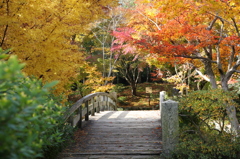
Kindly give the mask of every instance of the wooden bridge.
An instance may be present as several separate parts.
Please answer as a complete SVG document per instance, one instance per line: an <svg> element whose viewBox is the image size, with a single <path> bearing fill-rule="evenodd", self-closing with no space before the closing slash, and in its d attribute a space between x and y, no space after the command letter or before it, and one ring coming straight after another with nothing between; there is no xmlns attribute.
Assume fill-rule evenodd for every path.
<svg viewBox="0 0 240 159"><path fill-rule="evenodd" d="M84 97L72 106L66 114L65 117L74 126L81 128L77 130L75 134L75 141L60 154L59 158L64 159L160 159L160 155L162 152L162 133L160 125L160 110L144 111L116 111L116 94L99 93L95 93Z"/></svg>

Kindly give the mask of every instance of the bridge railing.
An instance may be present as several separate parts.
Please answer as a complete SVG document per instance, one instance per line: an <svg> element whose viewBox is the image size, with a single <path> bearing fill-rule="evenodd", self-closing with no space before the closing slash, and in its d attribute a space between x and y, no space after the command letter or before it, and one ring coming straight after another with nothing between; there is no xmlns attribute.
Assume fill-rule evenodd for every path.
<svg viewBox="0 0 240 159"><path fill-rule="evenodd" d="M116 92L107 93L101 92L96 92L98 93L93 93L85 96L77 101L68 111L67 110L64 116L65 120L65 121L70 122L72 126L82 128L82 120L84 117L86 122L87 121L89 120L89 115L93 115L92 116L96 113L99 113L100 111L109 110L116 110L117 108L117 97Z"/></svg>

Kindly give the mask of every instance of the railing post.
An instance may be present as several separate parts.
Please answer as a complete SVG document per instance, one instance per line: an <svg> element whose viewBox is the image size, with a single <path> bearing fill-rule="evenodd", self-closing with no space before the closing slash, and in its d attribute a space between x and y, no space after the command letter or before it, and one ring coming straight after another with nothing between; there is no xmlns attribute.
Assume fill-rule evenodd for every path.
<svg viewBox="0 0 240 159"><path fill-rule="evenodd" d="M101 97L102 101L102 107L101 111L104 111L105 109L105 105L104 100L105 102L105 96L101 96L102 98Z"/></svg>
<svg viewBox="0 0 240 159"><path fill-rule="evenodd" d="M77 127L81 129L82 129L82 106L80 106L78 110L78 111L80 118L77 124Z"/></svg>
<svg viewBox="0 0 240 159"><path fill-rule="evenodd" d="M115 101L117 101L117 92L110 92L110 95L113 96ZM112 101L115 103L114 110L117 110L117 102Z"/></svg>
<svg viewBox="0 0 240 159"><path fill-rule="evenodd" d="M110 99L107 95L106 97L106 102L108 112L110 109L110 105L109 107L110 103L109 105Z"/></svg>
<svg viewBox="0 0 240 159"><path fill-rule="evenodd" d="M94 98L95 97L91 98L92 107L91 114L93 117L95 114L95 108L94 104L95 100L94 102Z"/></svg>
<svg viewBox="0 0 240 159"><path fill-rule="evenodd" d="M178 143L179 133L179 129L178 110L178 102L172 101L173 100L170 100L162 102L161 106L162 115L161 113L162 129L162 133L163 149L163 153L164 157L169 158L171 158L171 153L175 148Z"/></svg>
<svg viewBox="0 0 240 159"><path fill-rule="evenodd" d="M88 99L85 103L85 107L87 110L86 114L85 115L85 121L88 121L89 119L89 106Z"/></svg>
<svg viewBox="0 0 240 159"><path fill-rule="evenodd" d="M96 101L97 102L97 106L96 111L98 113L100 113L100 97L98 95Z"/></svg>

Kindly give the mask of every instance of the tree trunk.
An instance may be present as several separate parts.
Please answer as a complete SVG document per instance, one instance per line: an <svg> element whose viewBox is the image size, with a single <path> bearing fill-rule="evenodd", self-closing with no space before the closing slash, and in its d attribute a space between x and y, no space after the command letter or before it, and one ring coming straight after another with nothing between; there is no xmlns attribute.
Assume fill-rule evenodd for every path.
<svg viewBox="0 0 240 159"><path fill-rule="evenodd" d="M133 82L132 84L131 82L132 95L133 96L137 96L137 84Z"/></svg>
<svg viewBox="0 0 240 159"><path fill-rule="evenodd" d="M238 135L240 133L239 130L239 123L236 114L236 108L233 106L227 106L226 109L227 114L230 122L231 124L231 129L233 134ZM203 61L205 67L206 73L209 77L212 88L215 89L217 88L217 85L213 70L212 69L212 63L210 61L204 60ZM223 75L223 72L220 72L221 76L221 85L223 90L228 91L228 85L227 83L230 77L230 76L227 77Z"/></svg>
<svg viewBox="0 0 240 159"><path fill-rule="evenodd" d="M233 106L227 106L226 110L227 112L228 117L231 125L231 130L233 134L238 135L239 135L240 131L239 133L239 124L236 114L236 108Z"/></svg>
<svg viewBox="0 0 240 159"><path fill-rule="evenodd" d="M148 65L146 68L147 71L146 75L147 73L146 77L147 76L146 82L150 82L149 81L150 67Z"/></svg>
<svg viewBox="0 0 240 159"><path fill-rule="evenodd" d="M239 126L239 122L237 118L236 112L236 108L234 106L228 105L227 104L226 110L231 126L231 130L233 134L238 135L240 134ZM230 91L228 89L228 82L229 78L223 78L226 76L222 76L221 83L222 89L226 91Z"/></svg>
<svg viewBox="0 0 240 159"><path fill-rule="evenodd" d="M212 69L212 65L211 61L203 60L201 61L203 62L205 67L206 73L209 77L212 88L215 89L217 88L217 85L214 73Z"/></svg>

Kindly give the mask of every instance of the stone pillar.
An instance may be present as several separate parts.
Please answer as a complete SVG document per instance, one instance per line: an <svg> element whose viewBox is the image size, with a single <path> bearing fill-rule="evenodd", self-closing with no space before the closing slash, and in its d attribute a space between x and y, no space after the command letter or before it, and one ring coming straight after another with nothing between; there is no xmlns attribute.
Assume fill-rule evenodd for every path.
<svg viewBox="0 0 240 159"><path fill-rule="evenodd" d="M162 103L164 102L165 98L166 91L165 93L165 91L161 91L160 94L159 106L160 112L160 123L161 121L162 116L161 118L162 115Z"/></svg>
<svg viewBox="0 0 240 159"><path fill-rule="evenodd" d="M162 114L161 120L162 122L162 133L163 151L163 155L167 158L171 158L171 151L173 151L178 143L179 137L179 128L178 109L178 102L172 101L173 100L170 100L162 102L162 108L161 106Z"/></svg>

